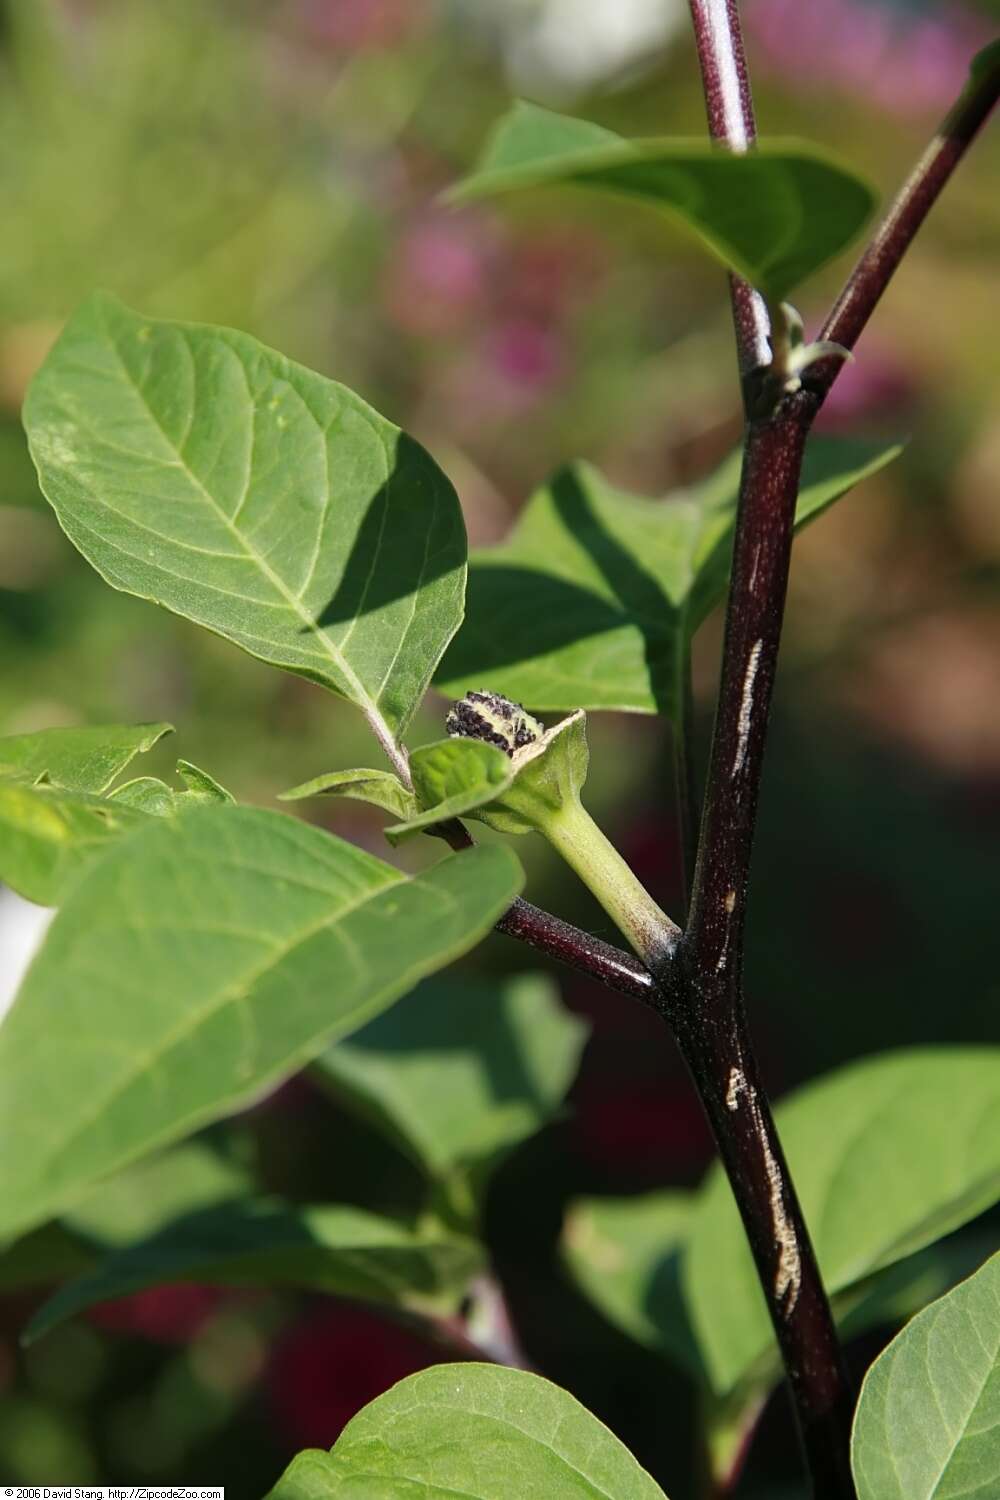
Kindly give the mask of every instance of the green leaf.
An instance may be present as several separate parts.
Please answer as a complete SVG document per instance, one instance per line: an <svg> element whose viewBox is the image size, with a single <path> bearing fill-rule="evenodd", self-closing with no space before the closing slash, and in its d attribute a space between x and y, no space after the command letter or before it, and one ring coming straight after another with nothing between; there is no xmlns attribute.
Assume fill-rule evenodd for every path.
<svg viewBox="0 0 1000 1500"><path fill-rule="evenodd" d="M235 1198L245 1198L254 1188L253 1176L245 1164L217 1152L201 1137L141 1159L105 1180L61 1216L60 1223L104 1250L123 1248L154 1234L175 1218L209 1208Z"/></svg>
<svg viewBox="0 0 1000 1500"><path fill-rule="evenodd" d="M680 1287L682 1250L690 1219L693 1199L689 1193L659 1190L633 1198L586 1198L571 1205L562 1240L563 1255L576 1283L607 1319L641 1344L665 1356L697 1380L703 1378L703 1369Z"/></svg>
<svg viewBox="0 0 1000 1500"><path fill-rule="evenodd" d="M977 1268L994 1247L995 1237L986 1230L972 1228L949 1236L887 1267L835 1296L833 1306L843 1338L849 1340L872 1328L883 1326L898 1327L931 1302L942 1295Z"/></svg>
<svg viewBox="0 0 1000 1500"><path fill-rule="evenodd" d="M0 1253L0 1288L59 1281L91 1271L109 1248L130 1244L157 1229L174 1216L252 1191L250 1173L211 1149L202 1141L192 1141L139 1162L104 1182L80 1204L60 1218L28 1233Z"/></svg>
<svg viewBox="0 0 1000 1500"><path fill-rule="evenodd" d="M134 725L108 725L50 729L28 734L0 738L0 777L51 783L68 790L99 795L105 792L138 753L147 752L174 728L168 723Z"/></svg>
<svg viewBox="0 0 1000 1500"><path fill-rule="evenodd" d="M153 777L139 777L122 784L109 794L109 800L118 805L122 805L150 815L160 817L173 815L177 810L178 793L161 779Z"/></svg>
<svg viewBox="0 0 1000 1500"><path fill-rule="evenodd" d="M533 1134L554 1114L575 1074L587 1028L560 1005L555 987L545 976L528 974L500 981L436 979L425 984L349 1038L324 1052L313 1067L318 1076L377 1126L431 1177L443 1179L456 1169L497 1162L521 1140Z"/></svg>
<svg viewBox="0 0 1000 1500"><path fill-rule="evenodd" d="M506 543L475 553L470 573L466 620L438 672L438 688L456 697L477 683L540 710L619 709L676 716L679 700L679 673L691 635L726 592L739 480L739 455L734 455L699 486L653 502L617 490L587 464L563 470L527 504ZM813 439L808 446L795 522L799 528L860 481L879 470L901 451L861 441Z"/></svg>
<svg viewBox="0 0 1000 1500"><path fill-rule="evenodd" d="M511 760L503 751L482 741L458 738L450 738L418 748L411 754L410 765L419 804L425 809L403 823L389 826L385 831L390 842L397 843L428 827L472 811L491 801L513 782L515 773Z"/></svg>
<svg viewBox="0 0 1000 1500"><path fill-rule="evenodd" d="M323 1500L334 1496L352 1500L388 1500L389 1496L447 1495L459 1500L509 1500L513 1492L523 1500L662 1500L663 1492L617 1438L572 1396L537 1375L493 1365L464 1363L435 1366L405 1379L364 1408L345 1428L328 1456L315 1449L299 1455L269 1495L268 1500Z"/></svg>
<svg viewBox="0 0 1000 1500"><path fill-rule="evenodd" d="M1000 1048L911 1049L863 1060L803 1088L779 1105L775 1117L829 1293L838 1293L966 1223L1000 1197ZM728 1185L718 1169L712 1169L693 1216L684 1268L684 1285L694 1327L713 1387L724 1393L760 1361L770 1357L772 1335L766 1309Z"/></svg>
<svg viewBox="0 0 1000 1500"><path fill-rule="evenodd" d="M112 848L67 898L0 1031L0 1234L22 1231L77 1199L96 1179L242 1105L305 1064L335 1037L348 1033L479 940L514 898L522 879L518 862L506 847L482 847L449 857L411 880L350 844L277 813L218 805L155 821Z"/></svg>
<svg viewBox="0 0 1000 1500"><path fill-rule="evenodd" d="M638 199L668 213L726 265L778 303L797 284L846 247L867 220L877 200L871 188L848 167L805 141L773 140L744 153L728 152L701 140L674 139L626 140L603 128L519 101L497 125L473 174L453 191L452 198L463 200L534 187L575 184Z"/></svg>
<svg viewBox="0 0 1000 1500"><path fill-rule="evenodd" d="M207 804L234 804L236 799L210 775L187 760L181 759L176 762L176 771L185 788L185 792L180 794L181 799Z"/></svg>
<svg viewBox="0 0 1000 1500"><path fill-rule="evenodd" d="M358 705L384 742L402 733L462 615L466 546L461 513L453 487L425 452L352 393L232 330L143 319L103 294L87 301L72 318L30 387L24 419L42 488L69 537L108 582L117 588L151 599L233 641L263 661L305 675Z"/></svg>
<svg viewBox="0 0 1000 1500"><path fill-rule="evenodd" d="M17 777L6 782L0 770L0 878L27 899L50 906L59 904L88 865L116 841L141 827L147 816L169 816L195 804L232 803L234 799L213 778L188 762L180 759L176 769L186 789L178 793L157 777L138 777L99 797L84 791L65 791L45 769L36 783ZM86 739L81 744L79 761L74 746L67 742L64 754L52 756L30 744L25 747L20 760L32 776L38 766L58 766L60 779L109 783L137 749L148 749L170 726L145 726L148 731L128 754L128 734L137 740L137 732L122 729L120 747L96 740L88 760ZM91 731L66 731L72 735L90 735ZM42 740L42 735L23 737L27 741Z"/></svg>
<svg viewBox="0 0 1000 1500"><path fill-rule="evenodd" d="M89 864L119 839L141 827L145 821L144 811L116 800L65 791L55 785L0 781L0 879L28 900L47 906L58 905Z"/></svg>
<svg viewBox="0 0 1000 1500"><path fill-rule="evenodd" d="M351 1206L295 1205L264 1199L251 1199L219 1205L172 1222L150 1238L123 1249L99 1263L94 1270L59 1289L35 1314L24 1335L28 1343L90 1306L166 1283L189 1282L229 1285L292 1285L337 1295L431 1312L451 1311L481 1263L482 1253L477 1243L438 1231L419 1232L397 1222Z"/></svg>
<svg viewBox="0 0 1000 1500"><path fill-rule="evenodd" d="M552 824L575 809L582 811L580 796L588 776L589 756L585 712L579 710L544 731L539 739L517 751L512 758L515 774L509 785L474 815L489 826L501 832L520 834L538 831L552 838Z"/></svg>
<svg viewBox="0 0 1000 1500"><path fill-rule="evenodd" d="M325 795L338 796L366 802L379 807L402 819L417 815L420 809L416 797L406 789L393 773L375 769L360 768L327 773L279 794L279 800L292 801Z"/></svg>
<svg viewBox="0 0 1000 1500"><path fill-rule="evenodd" d="M856 1413L852 1441L852 1466L860 1500L992 1500L1000 1491L1000 1257L995 1255L976 1274L916 1316L872 1365L864 1381Z"/></svg>
<svg viewBox="0 0 1000 1500"><path fill-rule="evenodd" d="M137 778L118 787L110 794L112 800L154 816L170 816L195 804L234 804L236 799L210 775L185 759L176 761L176 772L185 789L179 793L158 778L148 777Z"/></svg>

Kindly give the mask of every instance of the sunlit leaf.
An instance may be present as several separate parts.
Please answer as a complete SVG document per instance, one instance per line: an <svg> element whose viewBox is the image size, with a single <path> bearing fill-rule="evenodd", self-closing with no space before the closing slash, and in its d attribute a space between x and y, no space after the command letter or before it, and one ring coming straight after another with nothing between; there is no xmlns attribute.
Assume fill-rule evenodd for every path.
<svg viewBox="0 0 1000 1500"><path fill-rule="evenodd" d="M98 795L106 791L137 754L150 751L163 736L172 732L172 726L164 723L133 725L108 725L50 729L28 734L0 738L0 777L52 783L68 790Z"/></svg>
<svg viewBox="0 0 1000 1500"><path fill-rule="evenodd" d="M467 1363L437 1366L407 1378L364 1408L344 1429L330 1454L310 1449L298 1456L270 1493L267 1500L389 1500L399 1496L451 1496L458 1500L511 1500L512 1493L529 1500L666 1500L661 1489L610 1431L570 1395L537 1375L493 1365Z"/></svg>
<svg viewBox="0 0 1000 1500"><path fill-rule="evenodd" d="M346 389L232 330L144 319L104 294L88 300L73 317L30 388L24 419L42 488L72 541L112 586L155 601L235 642L256 657L311 678L358 705L384 739L400 733L419 703L442 652L461 619L466 547L461 513L451 484L422 449Z"/></svg>
<svg viewBox="0 0 1000 1500"><path fill-rule="evenodd" d="M1000 1488L1000 1256L994 1256L973 1276L916 1316L877 1359L865 1378L857 1408L852 1441L852 1464L859 1500L994 1500Z"/></svg>

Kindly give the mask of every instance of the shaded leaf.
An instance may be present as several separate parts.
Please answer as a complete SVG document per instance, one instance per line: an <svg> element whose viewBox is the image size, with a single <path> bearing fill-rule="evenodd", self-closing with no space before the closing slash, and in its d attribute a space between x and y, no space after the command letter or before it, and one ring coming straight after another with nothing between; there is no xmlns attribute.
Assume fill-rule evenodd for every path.
<svg viewBox="0 0 1000 1500"><path fill-rule="evenodd" d="M172 732L173 726L166 723L133 725L111 725L48 729L34 733L0 738L0 777L12 777L32 782L45 781L65 789L97 795L104 793L138 753L147 752L164 736Z"/></svg>
<svg viewBox="0 0 1000 1500"><path fill-rule="evenodd" d="M388 1496L446 1494L460 1500L510 1500L513 1488L525 1500L664 1500L662 1491L614 1435L570 1395L537 1375L493 1365L465 1363L436 1366L407 1378L364 1408L345 1428L329 1455L313 1449L298 1456L271 1492L267 1500L325 1500L329 1495L357 1500L388 1500Z"/></svg>
<svg viewBox="0 0 1000 1500"><path fill-rule="evenodd" d="M255 1188L252 1174L246 1165L214 1149L202 1138L197 1138L139 1160L105 1180L61 1216L60 1223L104 1250L123 1248L153 1234L173 1219L237 1198L244 1198Z"/></svg>
<svg viewBox="0 0 1000 1500"><path fill-rule="evenodd" d="M58 1220L50 1222L22 1237L0 1254L0 1287L45 1283L90 1271L110 1247L127 1245L161 1227L169 1218L237 1196L245 1196L252 1188L250 1174L234 1162L224 1158L201 1141L192 1141L132 1165L109 1179Z"/></svg>
<svg viewBox="0 0 1000 1500"><path fill-rule="evenodd" d="M35 1229L0 1251L0 1293L57 1282L71 1276L78 1276L92 1267L96 1257L92 1246L61 1223L53 1221Z"/></svg>
<svg viewBox="0 0 1000 1500"><path fill-rule="evenodd" d="M0 1031L0 1136L6 1144L0 1171L0 1231L7 1234L28 1228L80 1196L94 1180L240 1106L303 1065L337 1035L344 1035L479 940L513 899L522 878L514 854L498 846L463 851L411 879L349 844L277 813L219 805L153 821L109 852L76 888L57 916Z"/></svg>
<svg viewBox="0 0 1000 1500"><path fill-rule="evenodd" d="M702 1366L681 1289L681 1258L693 1202L691 1194L663 1189L633 1198L587 1198L576 1201L569 1210L562 1241L563 1256L578 1286L609 1320L643 1345L660 1353L698 1380L703 1377Z"/></svg>
<svg viewBox="0 0 1000 1500"><path fill-rule="evenodd" d="M682 1290L682 1262L695 1199L692 1195L670 1190L659 1190L630 1198L584 1198L571 1205L562 1240L563 1256L577 1284L607 1319L646 1347L664 1355L697 1380L704 1380L704 1370ZM843 1336L850 1339L879 1324L897 1325L943 1292L982 1261L985 1250L983 1236L968 1234L943 1240L860 1281L833 1297L834 1313ZM754 1363L751 1380L738 1390L738 1400L712 1408L714 1417L743 1423L747 1404L756 1406L782 1372L776 1348Z"/></svg>
<svg viewBox="0 0 1000 1500"><path fill-rule="evenodd" d="M856 1412L852 1442L852 1466L860 1500L994 1500L1000 1488L1000 1255L996 1255L969 1279L916 1316L872 1365L865 1379Z"/></svg>
<svg viewBox="0 0 1000 1500"><path fill-rule="evenodd" d="M680 671L689 637L726 592L739 481L739 455L734 455L700 485L655 501L629 495L611 486L597 471L584 463L561 471L527 505L506 542L473 554L465 623L441 664L436 685L455 697L480 684L539 710L620 709L677 715ZM813 439L808 447L795 521L800 527L859 482L887 464L901 449L858 441Z"/></svg>
<svg viewBox="0 0 1000 1500"><path fill-rule="evenodd" d="M466 547L461 511L451 485L426 453L349 391L232 330L143 319L105 294L88 299L71 320L30 387L24 419L42 488L72 541L112 586L157 602L233 641L258 658L304 675L357 704L384 740L399 734L415 709L462 612Z"/></svg>
<svg viewBox="0 0 1000 1500"><path fill-rule="evenodd" d="M542 975L528 974L499 981L435 979L426 983L343 1042L325 1051L313 1067L318 1076L383 1131L430 1176L441 1179L458 1167L497 1161L516 1144L539 1129L555 1112L576 1071L587 1028L560 1005L555 985Z"/></svg>
<svg viewBox="0 0 1000 1500"><path fill-rule="evenodd" d="M37 1312L24 1333L28 1343L88 1307L165 1283L188 1282L229 1285L293 1285L331 1294L428 1311L452 1309L481 1263L482 1253L477 1243L440 1231L417 1232L400 1223L351 1206L285 1204L276 1200L250 1199L216 1206L169 1223L155 1235L101 1261L92 1271L59 1289Z"/></svg>
<svg viewBox="0 0 1000 1500"><path fill-rule="evenodd" d="M725 264L778 303L797 284L848 245L868 218L877 200L871 188L848 167L808 142L772 140L744 153L727 152L700 140L675 139L627 140L601 127L518 101L493 130L477 168L450 196L462 200L540 186L575 184L635 198L667 212Z"/></svg>
<svg viewBox="0 0 1000 1500"><path fill-rule="evenodd" d="M1000 1048L911 1049L863 1060L803 1088L779 1105L775 1117L829 1293L840 1292L966 1223L1000 1197ZM713 1168L694 1211L684 1265L684 1285L696 1334L710 1378L716 1389L725 1392L760 1361L770 1359L772 1335L766 1309L728 1185L719 1170ZM948 1101L943 1109L928 1107L935 1100Z"/></svg>
<svg viewBox="0 0 1000 1500"><path fill-rule="evenodd" d="M337 796L363 801L384 809L401 819L416 815L420 809L416 797L406 789L393 773L375 769L362 768L326 773L280 794L278 800L293 801L322 795Z"/></svg>

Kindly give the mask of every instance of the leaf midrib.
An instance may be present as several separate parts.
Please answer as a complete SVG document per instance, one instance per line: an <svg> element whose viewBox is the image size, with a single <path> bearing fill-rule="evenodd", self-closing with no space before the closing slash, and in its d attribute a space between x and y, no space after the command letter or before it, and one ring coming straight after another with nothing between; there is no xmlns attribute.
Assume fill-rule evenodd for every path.
<svg viewBox="0 0 1000 1500"><path fill-rule="evenodd" d="M126 382L138 397L150 421L175 457L174 461L249 559L272 585L282 599L318 642L321 648L340 671L354 692L364 712L384 724L377 705L347 660L315 618L234 522L244 502L252 476L253 455L250 447L247 479L244 492L233 518L229 517L187 462L180 449L160 422L142 386L132 376L111 330L105 321L105 333ZM243 378L251 411L257 413L243 362L237 356L236 363ZM189 343L181 330L180 341L194 370L194 362ZM226 343L227 351L234 353Z"/></svg>

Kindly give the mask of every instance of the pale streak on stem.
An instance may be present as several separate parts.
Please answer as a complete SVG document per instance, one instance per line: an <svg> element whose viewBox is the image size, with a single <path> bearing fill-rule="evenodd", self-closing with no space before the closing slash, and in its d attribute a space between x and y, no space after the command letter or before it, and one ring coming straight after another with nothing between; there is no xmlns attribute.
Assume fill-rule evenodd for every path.
<svg viewBox="0 0 1000 1500"><path fill-rule="evenodd" d="M756 1127L756 1136L761 1145L770 1192L770 1203L775 1246L779 1250L774 1282L774 1296L787 1320L797 1303L801 1282L801 1260L795 1227L784 1210L784 1183L780 1167L770 1147L757 1099L756 1089L748 1083L742 1070L734 1065L730 1071L725 1105L730 1112L738 1111L741 1097L745 1097Z"/></svg>
<svg viewBox="0 0 1000 1500"><path fill-rule="evenodd" d="M738 721L738 742L731 775L735 777L741 770L745 761L752 719L754 686L763 644L762 639L757 639L751 650L744 678L741 702Z"/></svg>
<svg viewBox="0 0 1000 1500"><path fill-rule="evenodd" d="M724 907L727 919L726 933L719 957L716 963L716 971L721 972L725 969L728 959L731 920L736 904L736 890L728 891L724 900Z"/></svg>
<svg viewBox="0 0 1000 1500"><path fill-rule="evenodd" d="M727 10L716 8L704 12L711 39L711 47L718 71L717 78L723 128L719 133L732 151L745 152L752 142L747 126L742 95L741 82L736 64L736 49L731 19Z"/></svg>

